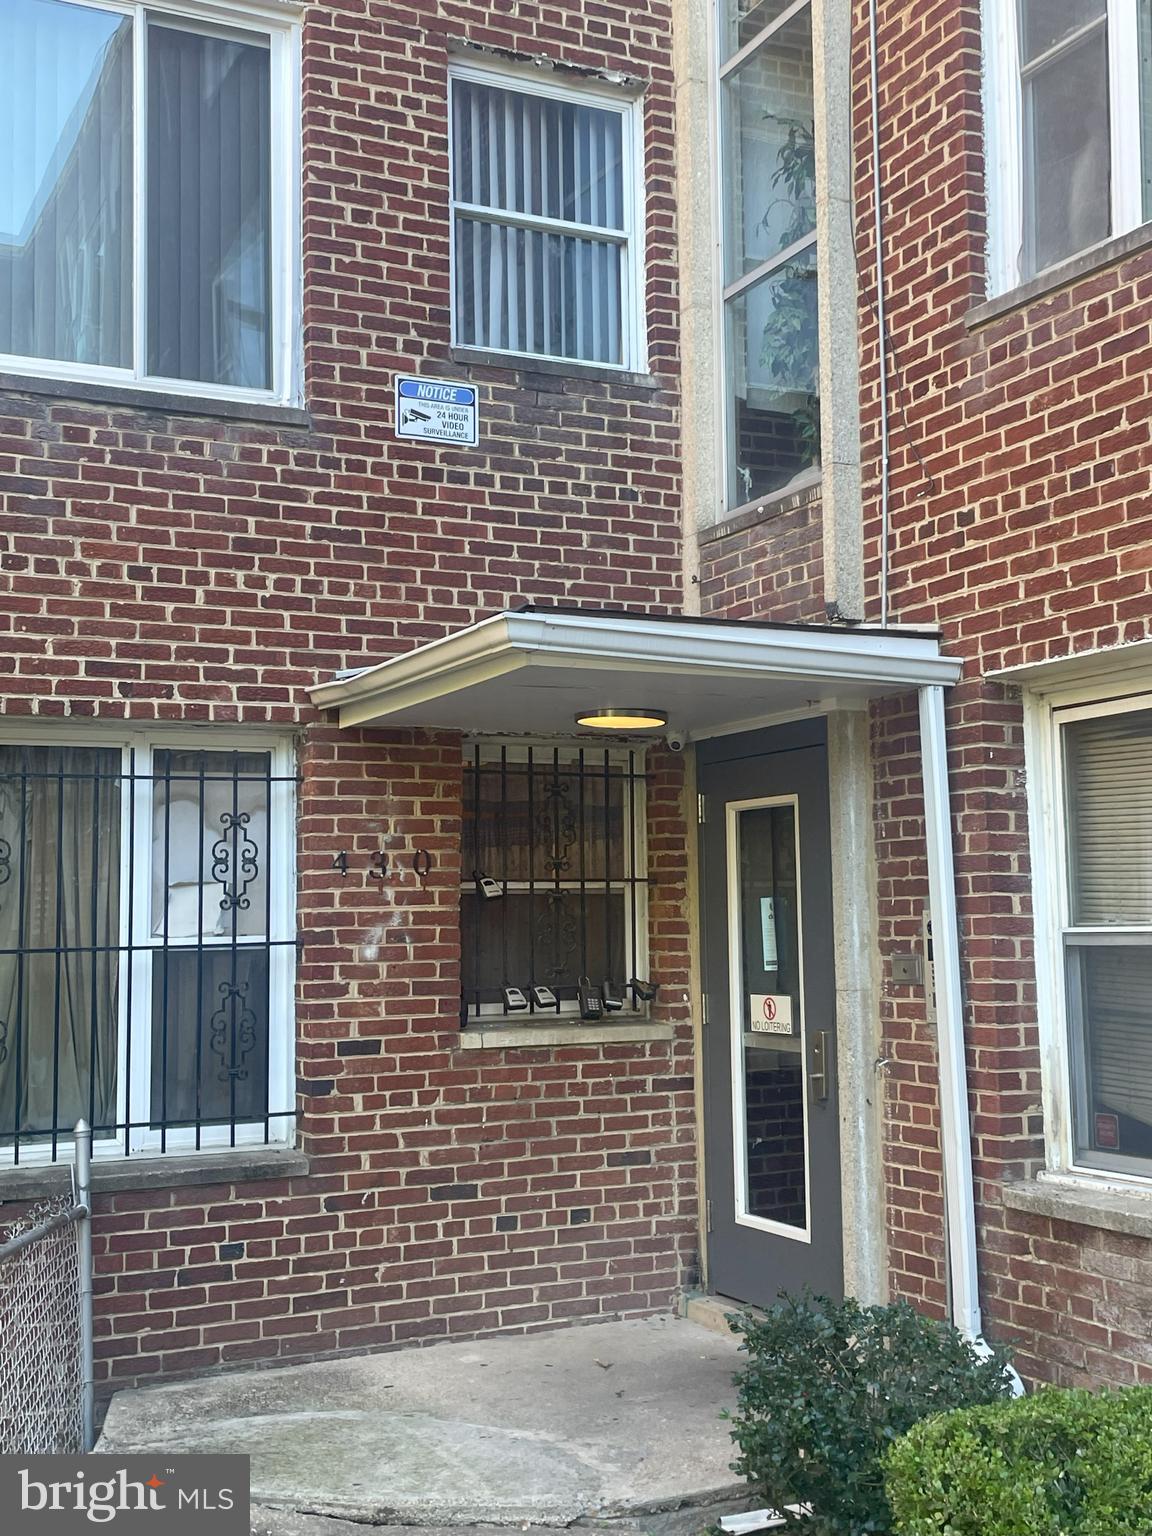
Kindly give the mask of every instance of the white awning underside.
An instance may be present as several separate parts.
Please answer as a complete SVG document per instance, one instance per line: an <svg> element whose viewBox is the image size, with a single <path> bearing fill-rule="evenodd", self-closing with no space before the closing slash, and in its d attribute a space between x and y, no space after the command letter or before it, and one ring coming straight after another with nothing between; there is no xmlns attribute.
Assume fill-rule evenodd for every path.
<svg viewBox="0 0 1152 1536"><path fill-rule="evenodd" d="M341 726L414 726L484 733L572 733L577 713L608 706L643 706L667 712L670 728L698 738L788 713L858 706L869 699L934 684L946 686L957 681L961 663L941 655L935 634L653 616L600 610L533 608L497 614L465 629L361 671L338 676L313 688L311 698L318 707L338 709Z"/></svg>

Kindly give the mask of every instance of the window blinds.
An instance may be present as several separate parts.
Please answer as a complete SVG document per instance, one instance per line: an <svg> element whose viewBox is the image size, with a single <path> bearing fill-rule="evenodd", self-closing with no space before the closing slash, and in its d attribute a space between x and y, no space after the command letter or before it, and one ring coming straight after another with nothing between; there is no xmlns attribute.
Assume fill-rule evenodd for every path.
<svg viewBox="0 0 1152 1536"><path fill-rule="evenodd" d="M1081 1000L1086 1035L1085 1048L1091 1111L1119 1114L1152 1128L1152 972L1152 946L1097 945L1080 949ZM1119 1151L1147 1150L1130 1146L1132 1127L1121 1128ZM1094 1126L1081 1127L1081 1139L1091 1145L1095 1139Z"/></svg>
<svg viewBox="0 0 1152 1536"><path fill-rule="evenodd" d="M1073 721L1063 727L1067 816L1069 930L1065 938L1072 1053L1084 1078L1084 1098L1075 1106L1076 1138L1079 1149L1089 1155L1149 1156L1152 1148L1152 948L1133 933L1134 943L1118 942L1120 935L1078 934L1077 929L1139 929L1152 924L1152 711L1141 710Z"/></svg>
<svg viewBox="0 0 1152 1536"><path fill-rule="evenodd" d="M623 362L623 263L626 247L623 160L623 113L459 79L453 86L453 195L456 206L455 273L457 340L464 345L605 363Z"/></svg>
<svg viewBox="0 0 1152 1536"><path fill-rule="evenodd" d="M1069 909L1073 926L1152 924L1152 711L1140 711L1072 722L1064 728L1065 758L1068 807Z"/></svg>

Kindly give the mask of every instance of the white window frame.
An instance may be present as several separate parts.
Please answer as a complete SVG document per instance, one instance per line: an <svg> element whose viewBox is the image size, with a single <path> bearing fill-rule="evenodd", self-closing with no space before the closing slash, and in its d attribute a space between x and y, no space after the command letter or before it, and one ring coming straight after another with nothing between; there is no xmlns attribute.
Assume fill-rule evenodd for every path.
<svg viewBox="0 0 1152 1536"><path fill-rule="evenodd" d="M713 323L716 338L722 426L719 436L719 516L726 520L822 484L823 468L819 463L787 486L747 500L737 500L733 487L732 430L735 407L735 361L730 355L728 336L728 305L774 272L814 249L817 282L821 290L827 282L823 243L819 238L819 223L796 243L764 260L758 267L726 284L725 247L729 223L726 190L724 114L724 85L727 79L775 35L808 9L812 16L814 58L817 50L816 0L792 0L757 33L734 53L726 54L723 43L729 0L713 0L710 33L713 163L720 174L712 177L713 265L715 274ZM824 119L814 92L813 113L818 167L824 163ZM821 394L825 382L821 358Z"/></svg>
<svg viewBox="0 0 1152 1536"><path fill-rule="evenodd" d="M530 74L514 66L484 65L449 61L448 82L450 306L452 346L464 352L539 359L581 369L603 369L621 373L647 373L648 345L645 305L645 234L643 100L639 95L618 93L591 83L570 86L540 79L538 70ZM621 362L611 363L556 354L528 352L465 343L459 340L456 293L457 223L463 215L508 227L610 241L622 248L621 277ZM617 230L460 202L455 198L455 113L454 84L459 81L612 112L622 119L622 204L624 229Z"/></svg>
<svg viewBox="0 0 1152 1536"><path fill-rule="evenodd" d="M643 880L629 887L634 870L643 874L648 871L646 752L642 745L624 746L587 739L481 737L467 738L462 749L465 770L473 764L479 746L482 766L499 765L501 749L506 747L509 761L525 764L529 745L534 753L534 767L549 768L553 749L560 749L562 769L567 755L570 764L581 749L587 758L585 772L591 774L602 762L606 748L612 769L627 772L630 756L634 775L628 794L635 838L625 840L622 876L609 884L626 895L631 889L635 905L635 947L626 913L624 938L625 1006L620 1012L604 1015L603 1024L632 1022L647 1015L647 1005L633 1006L627 999L627 983L630 978L647 978L649 953L649 885ZM499 1003L481 1004L478 1015L469 1002L468 1026L498 1023L544 1026L581 1018L577 999L560 1000L559 1010L529 1010L510 1013ZM465 856L461 865L460 895L473 894L476 888ZM531 883L535 893L555 888L556 881L544 877ZM528 893L530 882L508 882L509 891ZM560 889L579 890L579 879L559 881ZM585 882L598 892L605 890L605 880ZM594 986L603 978L591 977Z"/></svg>
<svg viewBox="0 0 1152 1536"><path fill-rule="evenodd" d="M300 23L295 15L257 0L235 4L198 0L175 3L171 0L71 0L83 6L133 18L133 132L131 305L133 320L133 365L125 368L0 353L0 372L52 381L95 384L239 403L294 405L302 401L302 376L299 339L301 330L300 151ZM146 21L149 13L174 17L208 30L214 25L257 33L268 38L270 53L270 206L272 387L256 389L148 374L146 368L147 260L147 182L145 158L147 123Z"/></svg>
<svg viewBox="0 0 1152 1536"><path fill-rule="evenodd" d="M987 293L990 298L1009 291L1052 267L1025 277L1024 250L1025 155L1018 0L983 0L985 154L987 223ZM1111 177L1111 230L1102 245L1144 224L1142 157L1140 139L1140 55L1136 0L1107 0Z"/></svg>
<svg viewBox="0 0 1152 1536"><path fill-rule="evenodd" d="M1067 996L1064 946L1066 935L1079 933L1111 935L1147 931L1152 943L1152 924L1102 928L1072 924L1068 876L1067 799L1063 757L1063 727L1073 722L1152 709L1152 692L1132 693L1131 682L1060 688L1047 695L1027 691L1024 700L1036 975L1047 1174L1063 1179L1090 1182L1097 1187L1149 1187L1152 1183L1152 1168L1133 1158L1131 1170L1077 1162L1073 1114L1076 1077Z"/></svg>
<svg viewBox="0 0 1152 1536"><path fill-rule="evenodd" d="M263 1122L236 1121L234 1141L231 1126L202 1126L197 1149L195 1128L151 1129L151 991L152 955L163 948L162 938L152 932L152 858L140 856L142 840L151 849L155 784L152 779L156 751L270 752L272 785L268 815L268 846L277 846L285 878L274 883L270 895L273 947L269 949L268 1104L289 1109L295 1104L296 840L296 797L289 781L296 773L295 749L291 739L215 728L209 734L172 729L129 733L99 726L82 729L0 722L0 745L118 748L121 753L119 943L132 948L120 956L118 980L116 1121L134 1128L93 1137L93 1157L102 1160L165 1155L192 1155L253 1146L293 1146L296 1120L290 1114L270 1116L266 1137ZM20 1140L18 1167L52 1165L52 1145ZM0 1146L0 1168L14 1166L14 1149ZM70 1130L58 1136L57 1163L70 1139ZM128 1031L132 1031L132 1082L128 1082ZM134 828L133 849L125 832L132 817ZM134 752L137 780L129 778Z"/></svg>

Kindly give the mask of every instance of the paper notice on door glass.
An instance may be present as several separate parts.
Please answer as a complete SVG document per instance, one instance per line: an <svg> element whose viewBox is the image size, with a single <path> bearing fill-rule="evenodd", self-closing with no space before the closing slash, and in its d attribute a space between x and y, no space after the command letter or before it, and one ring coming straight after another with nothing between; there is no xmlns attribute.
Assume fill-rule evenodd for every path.
<svg viewBox="0 0 1152 1536"><path fill-rule="evenodd" d="M760 907L762 938L763 969L766 973L776 971L778 967L778 956L775 920L775 897L761 897Z"/></svg>

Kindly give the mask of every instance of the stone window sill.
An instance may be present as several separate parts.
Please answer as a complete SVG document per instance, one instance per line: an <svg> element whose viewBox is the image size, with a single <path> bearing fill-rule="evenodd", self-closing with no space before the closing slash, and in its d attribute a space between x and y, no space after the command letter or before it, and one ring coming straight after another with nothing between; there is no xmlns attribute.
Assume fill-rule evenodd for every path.
<svg viewBox="0 0 1152 1536"><path fill-rule="evenodd" d="M516 1025L500 1022L470 1026L457 1036L458 1048L473 1050L591 1045L656 1041L660 1042L671 1041L675 1035L671 1025L645 1021L603 1024L586 1024L575 1021L547 1024Z"/></svg>
<svg viewBox="0 0 1152 1536"><path fill-rule="evenodd" d="M973 330L1024 307L1076 282L1083 277L1114 264L1129 256L1152 247L1152 224L1144 224L1133 230L1102 243L1042 272L1035 277L1003 293L979 303L969 309L964 318L966 328Z"/></svg>
<svg viewBox="0 0 1152 1536"><path fill-rule="evenodd" d="M45 378L0 372L0 392L37 395L65 401L191 417L206 417L277 426L310 429L313 423L307 410L284 405L228 400L126 386Z"/></svg>
<svg viewBox="0 0 1152 1536"><path fill-rule="evenodd" d="M726 538L774 518L793 512L820 501L823 487L821 471L816 469L800 483L785 487L763 499L726 514L719 522L699 527L697 531L697 543L703 545Z"/></svg>
<svg viewBox="0 0 1152 1536"><path fill-rule="evenodd" d="M102 1193L273 1180L307 1175L310 1165L309 1157L298 1149L257 1147L209 1153L92 1161L92 1181L95 1192ZM71 1162L0 1169L0 1203L19 1202L55 1196L71 1188Z"/></svg>
<svg viewBox="0 0 1152 1536"><path fill-rule="evenodd" d="M451 347L449 354L452 361L462 365L498 369L519 375L523 385L523 375L547 375L579 382L599 383L657 392L662 386L661 381L650 373L642 373L572 361L537 358L466 347Z"/></svg>
<svg viewBox="0 0 1152 1536"><path fill-rule="evenodd" d="M1042 1176L1038 1179L1006 1183L1001 1188L1003 1204L1006 1208L1086 1227L1152 1239L1152 1186L1148 1191L1097 1186L1090 1181L1063 1180Z"/></svg>

